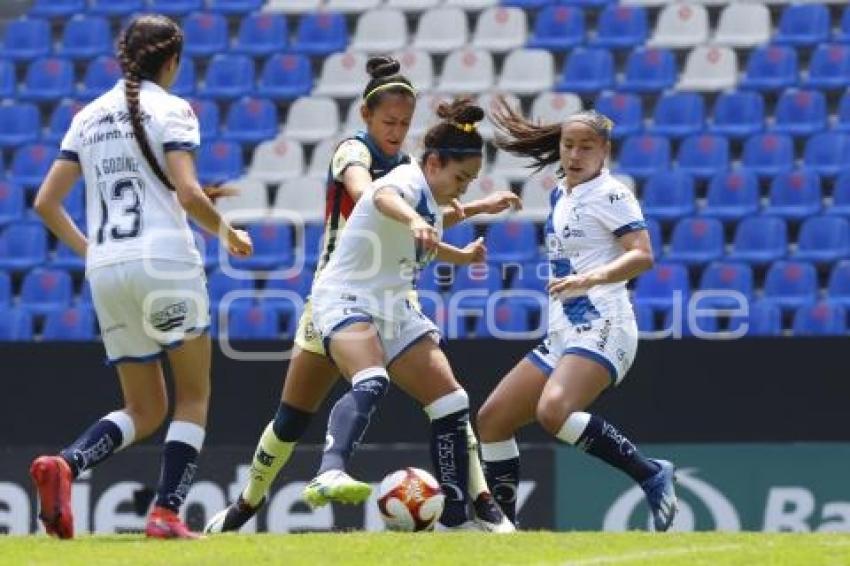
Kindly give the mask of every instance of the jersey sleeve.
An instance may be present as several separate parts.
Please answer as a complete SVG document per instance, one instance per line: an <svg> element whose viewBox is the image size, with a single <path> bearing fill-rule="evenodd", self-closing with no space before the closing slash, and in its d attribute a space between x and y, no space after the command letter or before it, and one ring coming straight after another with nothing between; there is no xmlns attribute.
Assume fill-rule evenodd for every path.
<svg viewBox="0 0 850 566"><path fill-rule="evenodd" d="M417 188L416 184L404 173L406 169L403 165L393 170L388 174L373 182L372 186L374 193L382 189L391 190L403 198L410 206L415 207L421 199L421 189Z"/></svg>
<svg viewBox="0 0 850 566"><path fill-rule="evenodd" d="M80 123L79 114L73 118L68 130L62 140L60 146L60 150L56 158L79 163L79 153L81 148Z"/></svg>
<svg viewBox="0 0 850 566"><path fill-rule="evenodd" d="M347 168L352 165L359 165L369 170L372 162L372 158L368 148L364 143L356 139L348 139L341 143L337 148L333 156L331 165L333 178L337 181L341 181L344 173Z"/></svg>
<svg viewBox="0 0 850 566"><path fill-rule="evenodd" d="M596 216L606 229L610 230L616 238L630 232L646 229L646 223L638 202L631 191L624 187L610 189L596 200Z"/></svg>
<svg viewBox="0 0 850 566"><path fill-rule="evenodd" d="M198 120L190 104L182 99L177 99L176 103L168 109L164 116L162 138L163 148L166 152L175 150L194 151L200 146L200 132Z"/></svg>

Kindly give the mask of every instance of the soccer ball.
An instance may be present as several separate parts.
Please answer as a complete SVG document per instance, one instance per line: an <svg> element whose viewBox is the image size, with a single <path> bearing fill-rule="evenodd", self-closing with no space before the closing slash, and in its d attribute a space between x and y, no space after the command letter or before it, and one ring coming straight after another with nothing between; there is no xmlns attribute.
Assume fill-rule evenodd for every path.
<svg viewBox="0 0 850 566"><path fill-rule="evenodd" d="M409 467L391 473L382 480L379 488L377 504L382 518L388 530L399 531L424 531L433 529L443 510L445 498L435 478L425 470Z"/></svg>

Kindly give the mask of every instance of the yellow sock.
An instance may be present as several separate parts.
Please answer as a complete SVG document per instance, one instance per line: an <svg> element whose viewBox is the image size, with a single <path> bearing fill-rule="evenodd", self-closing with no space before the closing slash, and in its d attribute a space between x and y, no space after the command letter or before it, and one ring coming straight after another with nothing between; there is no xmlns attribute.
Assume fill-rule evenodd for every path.
<svg viewBox="0 0 850 566"><path fill-rule="evenodd" d="M471 424L468 421L466 425L468 454L469 461L468 468L469 477L468 486L468 491L472 501L476 500L480 494L489 491L480 461L478 450L478 442Z"/></svg>
<svg viewBox="0 0 850 566"><path fill-rule="evenodd" d="M251 464L249 482L243 491L242 496L250 505L254 506L258 505L267 492L282 466L287 462L295 446L295 442L286 442L279 440L274 432L271 421L265 429L259 441Z"/></svg>

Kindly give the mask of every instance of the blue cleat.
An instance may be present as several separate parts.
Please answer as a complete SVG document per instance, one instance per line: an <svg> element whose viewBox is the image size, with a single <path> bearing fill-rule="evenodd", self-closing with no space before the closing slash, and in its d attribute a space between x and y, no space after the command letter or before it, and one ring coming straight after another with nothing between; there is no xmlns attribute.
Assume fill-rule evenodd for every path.
<svg viewBox="0 0 850 566"><path fill-rule="evenodd" d="M659 465L660 469L656 474L641 484L641 488L644 490L653 518L655 530L659 532L663 532L668 530L674 519L678 509L677 499L674 486L675 478L674 474L675 468L671 461L650 459Z"/></svg>

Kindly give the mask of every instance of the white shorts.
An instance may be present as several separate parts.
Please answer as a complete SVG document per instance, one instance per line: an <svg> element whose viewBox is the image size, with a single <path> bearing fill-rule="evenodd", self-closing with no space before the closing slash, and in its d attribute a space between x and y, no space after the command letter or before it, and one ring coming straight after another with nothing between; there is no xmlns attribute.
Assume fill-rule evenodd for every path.
<svg viewBox="0 0 850 566"><path fill-rule="evenodd" d="M185 340L196 336L207 330L210 324L209 301L203 267L186 263L166 260L137 260L94 268L88 274L94 305L107 355L107 364L150 361L162 355L164 350L178 346Z"/></svg>
<svg viewBox="0 0 850 566"><path fill-rule="evenodd" d="M549 333L540 344L527 355L527 359L536 365L547 375L551 374L562 357L568 354L582 356L597 362L608 370L612 385L617 385L622 381L634 360L638 344L638 329L634 319L618 319L616 325L611 318L600 318L586 325L573 327Z"/></svg>
<svg viewBox="0 0 850 566"><path fill-rule="evenodd" d="M370 322L375 326L385 354L385 366L388 366L406 350L424 336L429 336L438 344L440 340L439 330L436 325L416 308L412 304L409 299L403 299L403 314L392 320L383 317L367 307L367 302L347 293L336 293L332 292L321 298L315 294L312 298L313 308L313 322L321 335L326 352L329 352L329 342L334 333L355 322Z"/></svg>

